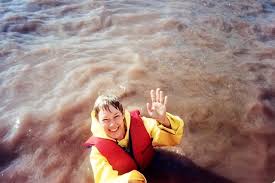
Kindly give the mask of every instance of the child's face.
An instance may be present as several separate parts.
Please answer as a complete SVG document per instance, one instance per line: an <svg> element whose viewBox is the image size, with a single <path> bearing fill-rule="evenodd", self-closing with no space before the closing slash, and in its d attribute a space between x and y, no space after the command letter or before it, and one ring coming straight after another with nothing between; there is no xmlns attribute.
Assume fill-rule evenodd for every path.
<svg viewBox="0 0 275 183"><path fill-rule="evenodd" d="M119 140L123 139L125 135L125 131L124 118L123 114L117 109L111 105L109 105L109 107L110 111L102 109L98 112L98 119L101 124L103 127L106 134L110 137L114 139Z"/></svg>

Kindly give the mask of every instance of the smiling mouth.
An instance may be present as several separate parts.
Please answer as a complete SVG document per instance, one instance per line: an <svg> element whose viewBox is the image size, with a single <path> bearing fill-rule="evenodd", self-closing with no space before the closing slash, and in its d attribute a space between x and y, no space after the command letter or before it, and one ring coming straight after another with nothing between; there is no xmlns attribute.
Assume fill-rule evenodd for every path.
<svg viewBox="0 0 275 183"><path fill-rule="evenodd" d="M114 129L109 129L109 131L114 132L115 132L120 128L118 127Z"/></svg>

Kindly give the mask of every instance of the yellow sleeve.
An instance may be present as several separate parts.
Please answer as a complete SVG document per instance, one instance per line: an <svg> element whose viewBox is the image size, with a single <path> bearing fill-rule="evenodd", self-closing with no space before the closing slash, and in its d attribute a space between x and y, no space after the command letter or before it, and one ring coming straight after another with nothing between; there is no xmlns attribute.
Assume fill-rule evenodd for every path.
<svg viewBox="0 0 275 183"><path fill-rule="evenodd" d="M97 183L128 183L129 180L138 180L143 181L146 183L147 182L143 174L142 175L139 171L135 170L129 172L121 175L118 175L118 171L114 170L107 160L98 150L95 146L93 146L91 152L90 156L90 160L92 167L94 178L94 182Z"/></svg>
<svg viewBox="0 0 275 183"><path fill-rule="evenodd" d="M153 146L171 146L176 145L180 143L183 135L183 131L184 123L182 119L167 112L166 114L169 121L170 121L171 127L172 128L168 128L158 122L154 119L150 118L142 117L145 127L148 132L153 140L152 142Z"/></svg>

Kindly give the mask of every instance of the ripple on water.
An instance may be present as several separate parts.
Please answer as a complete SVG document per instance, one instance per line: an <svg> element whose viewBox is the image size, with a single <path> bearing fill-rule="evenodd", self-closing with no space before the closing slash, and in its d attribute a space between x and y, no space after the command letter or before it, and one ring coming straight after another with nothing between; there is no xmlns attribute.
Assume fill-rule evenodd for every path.
<svg viewBox="0 0 275 183"><path fill-rule="evenodd" d="M89 152L81 148L81 144L90 134L90 120L89 115L98 94L110 92L116 94L131 109L139 108L146 115L146 101L150 100L148 93L151 88L160 87L169 95L168 111L180 115L186 122L186 132L182 144L177 147L182 152L198 164L238 182L245 183L265 183L274 176L274 151L274 107L275 51L274 0L245 0L241 1L211 0L187 0L183 1L139 0L128 1L124 0L80 0L76 1L56 0L36 0L18 1L14 0L0 2L0 73L1 120L0 127L0 182L93 182L91 168L89 164ZM207 181L196 175L196 169L190 169L185 166L187 162L171 153L164 153L159 158L167 174L161 174L160 179L167 182L170 173L168 169L173 168L174 182L179 182L183 171L192 173L199 178L197 182ZM153 173L149 180L154 180L158 175ZM152 166L158 167L157 163Z"/></svg>

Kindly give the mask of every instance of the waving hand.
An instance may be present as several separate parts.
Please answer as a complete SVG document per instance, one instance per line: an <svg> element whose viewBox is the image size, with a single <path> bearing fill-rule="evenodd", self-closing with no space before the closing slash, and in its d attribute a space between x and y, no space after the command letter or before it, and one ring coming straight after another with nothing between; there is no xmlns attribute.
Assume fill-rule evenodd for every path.
<svg viewBox="0 0 275 183"><path fill-rule="evenodd" d="M169 127L170 127L170 123L166 116L166 109L167 101L168 97L163 95L163 91L160 90L160 88L157 88L155 92L155 90L151 90L150 94L151 96L151 103L147 103L147 110L150 116L150 117L155 119L159 122L163 124L164 126Z"/></svg>

